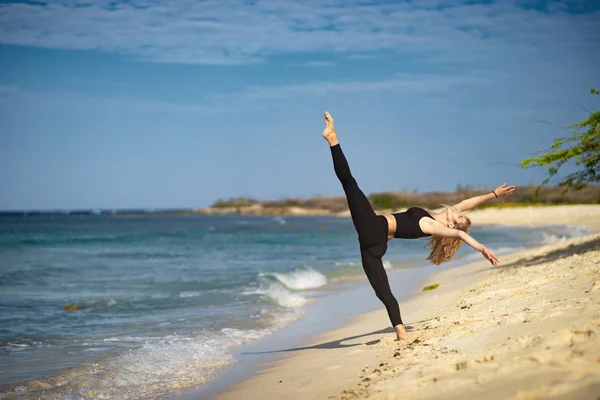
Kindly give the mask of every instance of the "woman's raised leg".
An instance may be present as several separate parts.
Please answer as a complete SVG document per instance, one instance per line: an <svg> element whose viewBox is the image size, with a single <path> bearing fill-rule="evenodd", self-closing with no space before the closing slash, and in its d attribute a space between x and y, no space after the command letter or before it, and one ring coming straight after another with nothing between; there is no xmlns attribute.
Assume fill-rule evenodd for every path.
<svg viewBox="0 0 600 400"><path fill-rule="evenodd" d="M328 142L330 146L335 172L343 187L353 222L359 237L359 241L363 247L370 247L387 241L387 228L384 221L376 215L370 203L351 174L349 166L340 146L336 133L333 119L330 114L326 112L324 117L326 126L323 132L323 136Z"/></svg>

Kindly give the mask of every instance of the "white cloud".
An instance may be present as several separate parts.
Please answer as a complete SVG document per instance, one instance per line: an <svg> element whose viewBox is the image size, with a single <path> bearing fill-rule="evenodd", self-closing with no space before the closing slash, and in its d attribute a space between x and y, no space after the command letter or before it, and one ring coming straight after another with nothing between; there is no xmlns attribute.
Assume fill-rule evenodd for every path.
<svg viewBox="0 0 600 400"><path fill-rule="evenodd" d="M392 2L380 4L357 0L309 0L301 2L266 0L249 2L241 0L177 0L135 0L116 5L106 0L56 0L41 4L0 4L0 43L54 48L99 50L130 55L151 61L212 64L233 64L259 62L274 54L328 52L350 55L381 51L420 54L435 52L438 56L475 58L482 54L523 52L542 49L553 53L557 50L596 44L600 41L600 31L594 23L600 18L600 13L584 15L569 15L561 8L550 4L545 12L521 9L511 1L503 0L496 3L467 5L451 0L433 0L414 2Z"/></svg>

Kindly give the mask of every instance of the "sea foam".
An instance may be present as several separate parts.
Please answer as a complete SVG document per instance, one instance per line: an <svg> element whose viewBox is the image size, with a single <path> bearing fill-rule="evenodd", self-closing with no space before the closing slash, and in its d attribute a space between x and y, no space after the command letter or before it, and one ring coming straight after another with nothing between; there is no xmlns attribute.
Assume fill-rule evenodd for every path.
<svg viewBox="0 0 600 400"><path fill-rule="evenodd" d="M241 294L248 295L262 295L267 297L278 304L279 306L292 308L304 306L308 301L308 299L299 294L294 293L290 291L278 282L262 282L259 288L251 290L245 291Z"/></svg>
<svg viewBox="0 0 600 400"><path fill-rule="evenodd" d="M275 272L259 273L257 281L253 287L243 292L244 295L261 295L274 302L278 305L285 308L300 308L309 302L310 300L295 291L300 291L319 288L328 283L326 276L318 271L308 267L304 267L281 273Z"/></svg>
<svg viewBox="0 0 600 400"><path fill-rule="evenodd" d="M165 394L183 388L201 384L213 378L216 372L234 362L233 356L228 349L233 346L238 346L272 333L272 329L258 329L244 330L224 328L217 332L209 332L193 337L173 335L162 337L124 337L120 339L138 342L139 347L116 357L97 361L92 365L86 365L67 371L63 371L59 377L44 379L36 382L43 382L44 389L23 391L16 386L12 391L13 395L37 398L43 393L43 397L48 399L95 398L121 398L124 392L132 394L131 398L140 398L161 397ZM0 393L0 398L11 397L11 392ZM117 338L107 338L103 341L113 341Z"/></svg>
<svg viewBox="0 0 600 400"><path fill-rule="evenodd" d="M286 287L293 290L305 290L318 288L327 284L327 279L325 275L311 268L307 267L305 268L297 269L283 273L263 273L262 276L272 276Z"/></svg>

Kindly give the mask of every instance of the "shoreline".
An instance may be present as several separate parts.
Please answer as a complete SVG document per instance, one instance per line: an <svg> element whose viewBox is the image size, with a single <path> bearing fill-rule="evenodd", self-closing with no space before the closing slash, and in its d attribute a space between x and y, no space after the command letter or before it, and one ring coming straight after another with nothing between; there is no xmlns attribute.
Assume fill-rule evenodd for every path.
<svg viewBox="0 0 600 400"><path fill-rule="evenodd" d="M600 250L600 206L558 206L529 209L530 216L506 212L515 209L486 209L471 213L474 223L501 225L584 225L591 231L588 235L555 244L520 251L502 256L502 264L497 268L488 267L484 260L433 273L423 284L427 285L440 283L440 287L432 291L416 293L412 290L409 298L400 304L410 337L409 341L402 343L394 342L384 310L373 311L357 315L337 328L303 339L306 350L272 360L260 368L254 375L225 387L209 398L230 399L242 397L250 399L270 397L286 399L325 398L360 398L368 396L378 398L399 398L395 395L401 389L407 396L430 397L420 388L437 386L437 397L450 388L456 389L452 378L443 384L445 374L453 375L463 370L470 372L477 366L495 367L500 370L511 370L499 361L493 362L493 354L476 358L472 353L486 349L477 348L476 331L468 325L490 325L490 317L495 326L519 326L513 334L516 338L521 324L530 322L524 316L526 306L514 313L517 317L494 315L493 306L487 314L465 319L475 306L467 294L478 292L481 298L486 293L477 287L501 282L498 271L519 271L528 259L544 259L545 255L556 254L554 263L559 263L563 257L586 258L589 252L595 257ZM577 333L567 332L563 328L561 332L568 344L579 341L600 351L597 341L585 340L594 337L593 333L581 339ZM451 337L453 331L473 336L472 340L462 347L453 348L460 339ZM596 326L582 326L572 332L600 332L600 321ZM446 370L440 372L432 358L446 362ZM600 385L600 375L584 375L593 383ZM421 377L436 370L440 376L433 376L425 383ZM600 308L597 301L589 311L600 317ZM477 385L491 381L479 375L474 378ZM548 327L542 326L536 337L548 335ZM404 370L404 357L409 357L411 368ZM572 252L572 248L585 250L584 256ZM338 343L338 347L322 349L332 342ZM512 387L525 389L526 381ZM585 399L585 387L572 388L582 391ZM496 355L496 360L506 360L504 356ZM599 273L592 265L591 275ZM427 353L426 360L421 359L420 353ZM459 391L457 397L470 396ZM464 354L468 355L466 361L459 361ZM490 342L482 336L479 343ZM592 283L594 288L600 288L600 283ZM518 286L512 293L520 293ZM448 324L448 318L456 319ZM518 340L529 340L519 336ZM406 378L411 384L407 386Z"/></svg>

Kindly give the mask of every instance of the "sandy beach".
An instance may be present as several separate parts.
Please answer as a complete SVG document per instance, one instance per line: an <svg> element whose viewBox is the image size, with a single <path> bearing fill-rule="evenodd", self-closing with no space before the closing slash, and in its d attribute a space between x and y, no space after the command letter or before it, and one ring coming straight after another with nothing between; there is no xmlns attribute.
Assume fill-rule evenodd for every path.
<svg viewBox="0 0 600 400"><path fill-rule="evenodd" d="M484 260L433 274L426 284L440 284L437 289L425 291L401 304L401 311L410 336L408 341L396 342L384 309L355 317L344 326L309 339L305 346L217 395L217 399L344 399L359 398L382 399L484 398L491 399L597 399L600 392L600 231L600 205L505 209L489 209L470 213L474 224L537 225L585 225L591 234L582 237L502 256L498 267L493 268Z"/></svg>

